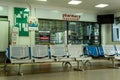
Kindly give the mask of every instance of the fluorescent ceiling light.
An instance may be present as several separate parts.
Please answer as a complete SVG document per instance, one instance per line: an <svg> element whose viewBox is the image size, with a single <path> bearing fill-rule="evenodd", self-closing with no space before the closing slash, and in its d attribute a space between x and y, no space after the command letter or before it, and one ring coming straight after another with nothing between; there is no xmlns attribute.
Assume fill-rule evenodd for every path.
<svg viewBox="0 0 120 80"><path fill-rule="evenodd" d="M82 3L82 1L76 0L70 0L72 1L68 2L68 4L77 5L81 3Z"/></svg>
<svg viewBox="0 0 120 80"><path fill-rule="evenodd" d="M36 0L39 1L48 1L46 0Z"/></svg>
<svg viewBox="0 0 120 80"><path fill-rule="evenodd" d="M99 4L94 7L103 8L109 6L108 4Z"/></svg>

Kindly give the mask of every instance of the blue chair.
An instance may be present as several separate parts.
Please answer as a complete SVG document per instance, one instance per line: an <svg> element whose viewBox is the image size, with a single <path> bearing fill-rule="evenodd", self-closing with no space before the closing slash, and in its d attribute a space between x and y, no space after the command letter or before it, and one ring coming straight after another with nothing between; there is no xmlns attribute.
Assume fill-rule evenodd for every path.
<svg viewBox="0 0 120 80"><path fill-rule="evenodd" d="M99 56L98 51L96 46L86 46L86 51L88 55L94 57L98 57Z"/></svg>
<svg viewBox="0 0 120 80"><path fill-rule="evenodd" d="M103 47L101 46L96 47L98 48L99 55L100 57L104 57L104 54Z"/></svg>

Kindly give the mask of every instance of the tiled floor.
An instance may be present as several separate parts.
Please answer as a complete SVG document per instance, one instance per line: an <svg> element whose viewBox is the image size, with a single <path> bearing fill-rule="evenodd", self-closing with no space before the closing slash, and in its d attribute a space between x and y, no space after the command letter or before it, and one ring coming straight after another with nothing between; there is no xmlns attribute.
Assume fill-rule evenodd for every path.
<svg viewBox="0 0 120 80"><path fill-rule="evenodd" d="M47 73L33 74L21 76L0 76L0 80L120 80L120 69L101 69L97 70L87 70L83 72L79 71L64 72Z"/></svg>
<svg viewBox="0 0 120 80"><path fill-rule="evenodd" d="M111 66L111 62L106 60L97 60L94 62L93 60L92 65L89 69L88 69L82 72L83 71L75 71L73 70L68 72L62 71L61 71L62 69L60 65L58 67L57 64L52 64L52 66L50 64L25 64L22 66L22 70L24 74L25 75L21 76L17 75L18 67L18 65L8 65L9 70L8 71L6 75L2 69L0 72L0 80L120 80L120 69L116 69L110 68ZM55 70L52 70L53 68ZM52 69L50 68L52 67Z"/></svg>
<svg viewBox="0 0 120 80"><path fill-rule="evenodd" d="M26 64L22 64L21 66L22 72L26 75L27 74L31 74L44 73L59 72L63 72L64 71L60 62L58 63L59 62L55 63L38 63ZM109 69L107 68L112 66L110 61L106 60L95 60L91 62L91 67L89 64L86 69L89 70L104 69ZM10 75L14 76L12 75L17 75L17 74L19 70L18 64L8 64L8 69L7 67L8 72L7 70L7 76L8 74L10 77ZM72 69L78 66L77 65L76 62L73 62L72 65L73 68L71 69L74 70ZM5 73L1 71L0 74L2 75L6 75L6 74L3 74Z"/></svg>

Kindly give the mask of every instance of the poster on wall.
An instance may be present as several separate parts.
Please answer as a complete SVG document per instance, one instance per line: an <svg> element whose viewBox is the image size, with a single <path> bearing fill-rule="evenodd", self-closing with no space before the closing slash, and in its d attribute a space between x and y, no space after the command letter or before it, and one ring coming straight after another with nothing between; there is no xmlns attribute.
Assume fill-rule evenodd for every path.
<svg viewBox="0 0 120 80"><path fill-rule="evenodd" d="M50 31L39 31L39 36L40 44L49 44L50 42Z"/></svg>
<svg viewBox="0 0 120 80"><path fill-rule="evenodd" d="M29 10L26 8L21 8L15 7L14 10L14 26L19 28L19 36L29 36L29 31L28 24Z"/></svg>
<svg viewBox="0 0 120 80"><path fill-rule="evenodd" d="M28 26L29 26L29 30L38 30L38 19L35 17L29 17Z"/></svg>
<svg viewBox="0 0 120 80"><path fill-rule="evenodd" d="M120 41L120 17L116 17L114 20L113 29L112 28L113 36L113 41Z"/></svg>
<svg viewBox="0 0 120 80"><path fill-rule="evenodd" d="M15 45L17 42L19 32L17 27L14 27L12 31L12 45Z"/></svg>

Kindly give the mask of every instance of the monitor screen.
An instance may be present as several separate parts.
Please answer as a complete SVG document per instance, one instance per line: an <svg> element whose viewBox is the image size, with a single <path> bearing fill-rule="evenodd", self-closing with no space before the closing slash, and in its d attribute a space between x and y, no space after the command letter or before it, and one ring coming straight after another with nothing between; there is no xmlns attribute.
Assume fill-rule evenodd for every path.
<svg viewBox="0 0 120 80"><path fill-rule="evenodd" d="M114 22L114 14L107 14L105 15L97 15L97 20L99 24L113 24Z"/></svg>

